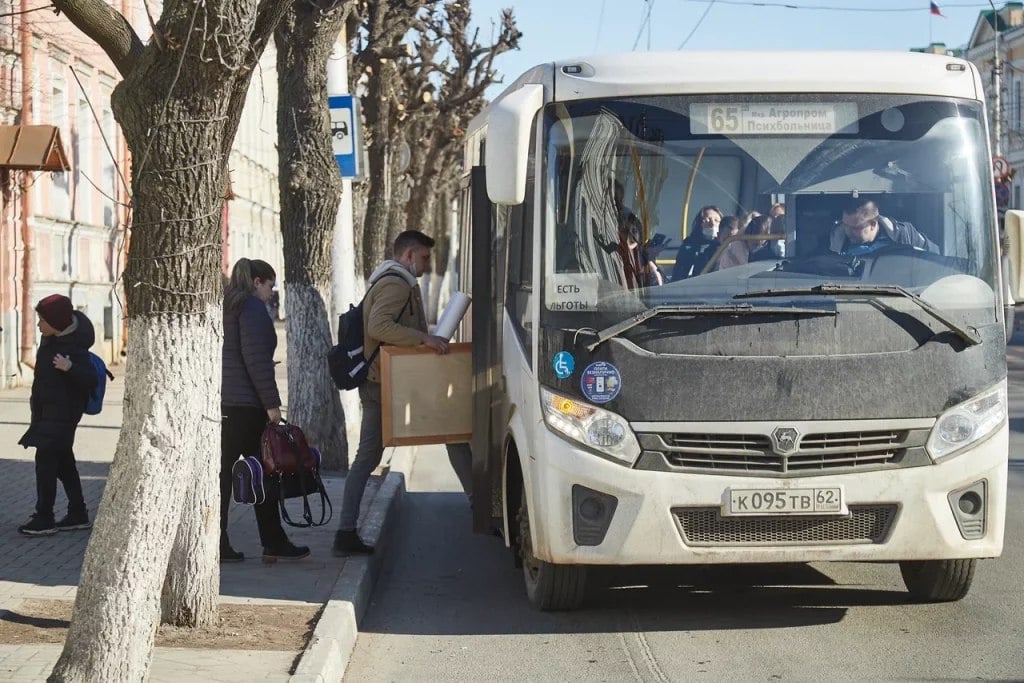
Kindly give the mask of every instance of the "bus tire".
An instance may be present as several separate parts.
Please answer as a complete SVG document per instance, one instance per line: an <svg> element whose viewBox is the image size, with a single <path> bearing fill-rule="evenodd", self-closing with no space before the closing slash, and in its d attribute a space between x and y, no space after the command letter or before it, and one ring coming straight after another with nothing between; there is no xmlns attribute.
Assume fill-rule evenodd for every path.
<svg viewBox="0 0 1024 683"><path fill-rule="evenodd" d="M977 563L977 559L955 559L951 560L905 561L899 563L903 581L913 599L920 602L948 602L957 601L966 596L970 588Z"/></svg>
<svg viewBox="0 0 1024 683"><path fill-rule="evenodd" d="M587 580L587 570L586 566L553 564L537 559L533 554L529 517L525 492L523 490L518 513L519 539L519 547L526 590L529 601L537 609L544 611L571 610L580 606L585 596Z"/></svg>

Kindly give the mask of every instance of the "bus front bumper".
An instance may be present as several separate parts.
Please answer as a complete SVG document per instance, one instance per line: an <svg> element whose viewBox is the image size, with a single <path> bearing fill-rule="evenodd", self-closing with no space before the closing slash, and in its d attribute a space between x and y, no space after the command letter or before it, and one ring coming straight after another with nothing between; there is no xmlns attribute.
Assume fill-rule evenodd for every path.
<svg viewBox="0 0 1024 683"><path fill-rule="evenodd" d="M801 477L741 476L634 470L591 454L544 430L538 441L538 457L531 459L529 502L534 554L540 559L557 564L690 564L835 561L882 561L997 557L1002 552L1007 483L1008 429L1005 425L991 437L955 457L934 465L865 472ZM841 487L848 514L799 516L790 515L722 516L731 489L818 489ZM580 506L592 491L612 509L603 534L581 534ZM967 489L982 491L982 512L971 521L966 539L949 494ZM600 508L591 502L588 513Z"/></svg>

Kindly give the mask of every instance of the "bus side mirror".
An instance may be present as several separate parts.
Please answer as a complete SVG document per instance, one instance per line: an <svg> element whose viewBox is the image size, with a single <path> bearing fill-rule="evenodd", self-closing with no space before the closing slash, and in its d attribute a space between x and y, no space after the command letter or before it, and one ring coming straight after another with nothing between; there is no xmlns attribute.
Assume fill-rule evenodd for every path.
<svg viewBox="0 0 1024 683"><path fill-rule="evenodd" d="M530 132L533 120L543 103L543 86L539 84L527 84L494 104L488 115L485 155L486 179L488 198L495 204L514 205L524 202L528 158L531 141Z"/></svg>
<svg viewBox="0 0 1024 683"><path fill-rule="evenodd" d="M1019 302L1024 301L1024 280L1022 280L1022 266L1024 266L1024 211L1014 210L1006 210L1004 218L1004 224L1005 240L1007 248L1004 255L1009 262L1008 272L1004 272L1003 276L1008 285L1009 292L1014 301Z"/></svg>

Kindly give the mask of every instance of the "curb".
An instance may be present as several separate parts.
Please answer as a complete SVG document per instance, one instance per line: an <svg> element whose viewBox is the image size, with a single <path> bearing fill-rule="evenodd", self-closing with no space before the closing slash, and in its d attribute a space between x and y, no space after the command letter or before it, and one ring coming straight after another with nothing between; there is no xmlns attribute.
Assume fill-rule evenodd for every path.
<svg viewBox="0 0 1024 683"><path fill-rule="evenodd" d="M402 473L393 471L387 474L367 512L366 519L361 527L365 541L376 548L372 556L357 556L347 559L318 620L311 637L300 657L294 673L289 679L290 683L337 683L344 675L357 639L359 623L365 615L372 592L382 567L395 517L405 490L405 478Z"/></svg>

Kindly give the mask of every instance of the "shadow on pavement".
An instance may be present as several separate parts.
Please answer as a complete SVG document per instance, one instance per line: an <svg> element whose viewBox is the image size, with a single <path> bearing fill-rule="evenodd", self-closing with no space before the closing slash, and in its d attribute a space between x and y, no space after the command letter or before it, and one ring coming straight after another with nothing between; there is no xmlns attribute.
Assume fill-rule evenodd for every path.
<svg viewBox="0 0 1024 683"><path fill-rule="evenodd" d="M81 563L89 537L89 531L66 532L46 537L25 537L17 532L17 527L26 522L34 511L36 494L34 460L0 458L0 495L6 503L0 510L0 545L4 549L0 556L0 581L25 584L26 591L33 586L64 586L77 584ZM85 461L77 463L90 516L94 514L109 472L109 464ZM58 519L66 512L67 502L62 486L58 481L55 515Z"/></svg>
<svg viewBox="0 0 1024 683"><path fill-rule="evenodd" d="M401 519L374 596L374 605L360 631L425 635L489 635L555 633L596 633L621 631L624 613L639 621L645 631L689 631L762 628L769 629L841 622L850 607L899 605L908 602L905 591L888 589L884 581L862 586L841 583L807 564L594 568L589 596L583 608L572 612L537 612L530 607L525 595L521 571L513 566L510 552L498 537L471 534L470 511L463 494L407 492L403 500Z"/></svg>
<svg viewBox="0 0 1024 683"><path fill-rule="evenodd" d="M0 458L0 496L5 502L0 511L0 608L14 608L23 597L71 598L69 587L77 586L90 531L72 531L41 537L27 537L17 533L17 527L26 522L34 509L36 497L34 462L30 459ZM292 542L311 547L311 556L299 561L264 564L253 512L249 507L232 503L229 522L232 545L246 554L246 561L221 565L221 595L231 601L262 602L279 600L320 603L328 598L345 560L330 555L344 480L338 473L324 473L324 481L335 509L335 516L326 526L310 529L284 528ZM94 519L109 473L110 463L79 461L78 467L90 516ZM55 514L59 519L68 505L59 481ZM294 519L301 518L301 504L289 500L288 507ZM379 481L375 477L363 501L367 505L371 502ZM312 501L315 519L319 520L319 504Z"/></svg>

